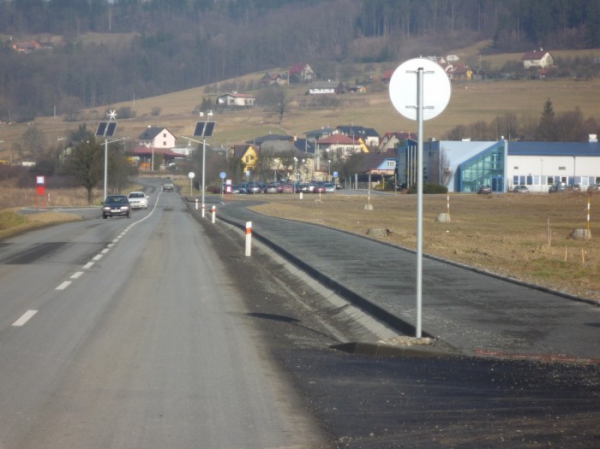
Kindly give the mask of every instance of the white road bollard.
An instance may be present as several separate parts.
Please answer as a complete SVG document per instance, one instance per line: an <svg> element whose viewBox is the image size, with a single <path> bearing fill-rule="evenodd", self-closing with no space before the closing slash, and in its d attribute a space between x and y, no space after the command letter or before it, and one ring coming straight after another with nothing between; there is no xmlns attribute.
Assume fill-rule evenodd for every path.
<svg viewBox="0 0 600 449"><path fill-rule="evenodd" d="M201 214L202 218L205 218L205 211L206 207L205 204L202 204L201 209Z"/></svg>
<svg viewBox="0 0 600 449"><path fill-rule="evenodd" d="M212 221L213 225L215 223L216 215L216 206L213 205L212 208Z"/></svg>
<svg viewBox="0 0 600 449"><path fill-rule="evenodd" d="M195 202L195 210L198 210L198 200L196 197Z"/></svg>
<svg viewBox="0 0 600 449"><path fill-rule="evenodd" d="M251 257L251 249L252 229L252 222L248 221L250 222L246 222L246 230L245 251L245 256L249 257L250 255Z"/></svg>

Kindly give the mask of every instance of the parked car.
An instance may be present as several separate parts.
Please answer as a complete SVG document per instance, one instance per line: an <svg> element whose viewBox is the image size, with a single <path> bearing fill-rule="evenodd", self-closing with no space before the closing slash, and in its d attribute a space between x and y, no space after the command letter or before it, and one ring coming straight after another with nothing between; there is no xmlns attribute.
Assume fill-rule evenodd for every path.
<svg viewBox="0 0 600 449"><path fill-rule="evenodd" d="M517 185L513 187L512 192L517 193L528 193L529 191L528 187L525 185Z"/></svg>
<svg viewBox="0 0 600 449"><path fill-rule="evenodd" d="M334 193L336 190L336 185L333 183L324 183L325 191L329 193Z"/></svg>
<svg viewBox="0 0 600 449"><path fill-rule="evenodd" d="M574 184L569 187L570 190L576 192L580 192L581 190L581 186L578 184Z"/></svg>
<svg viewBox="0 0 600 449"><path fill-rule="evenodd" d="M491 186L487 185L483 186L480 186L477 193L480 194L490 194L492 193L492 189Z"/></svg>
<svg viewBox="0 0 600 449"><path fill-rule="evenodd" d="M567 189L567 187L565 183L563 182L555 182L549 189L549 193L556 193L565 192Z"/></svg>
<svg viewBox="0 0 600 449"><path fill-rule="evenodd" d="M326 189L324 183L320 182L318 182L312 184L312 193L325 193L326 191Z"/></svg>
<svg viewBox="0 0 600 449"><path fill-rule="evenodd" d="M124 195L108 195L104 201L102 207L102 218L105 219L108 217L119 216L125 216L130 219L131 210L131 206L129 202L128 197Z"/></svg>
<svg viewBox="0 0 600 449"><path fill-rule="evenodd" d="M163 184L163 191L174 191L174 185L172 181L170 180L166 180Z"/></svg>
<svg viewBox="0 0 600 449"><path fill-rule="evenodd" d="M587 189L588 192L600 192L600 184L591 184Z"/></svg>
<svg viewBox="0 0 600 449"><path fill-rule="evenodd" d="M266 185L264 189L264 193L278 193L278 184L276 183L270 183Z"/></svg>
<svg viewBox="0 0 600 449"><path fill-rule="evenodd" d="M292 184L280 184L278 187L278 193L294 193L294 185Z"/></svg>
<svg viewBox="0 0 600 449"><path fill-rule="evenodd" d="M248 184L247 185L247 189L246 193L251 194L253 194L262 193L263 189L263 187L261 184L257 183L250 183Z"/></svg>
<svg viewBox="0 0 600 449"><path fill-rule="evenodd" d="M128 194L128 199L132 209L148 209L148 196L144 192L138 191L133 191Z"/></svg>

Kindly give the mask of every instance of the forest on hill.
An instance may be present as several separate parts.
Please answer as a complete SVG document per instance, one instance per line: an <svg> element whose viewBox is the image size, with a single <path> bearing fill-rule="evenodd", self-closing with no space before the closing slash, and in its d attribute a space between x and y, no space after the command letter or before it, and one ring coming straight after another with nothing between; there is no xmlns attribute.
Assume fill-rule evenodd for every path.
<svg viewBox="0 0 600 449"><path fill-rule="evenodd" d="M439 55L484 39L492 39L493 45L486 51L517 52L542 47L550 49L600 48L600 0L360 0L0 0L0 121L24 121L41 115L64 114L68 118L83 108L94 107L186 89L276 67L288 68L297 63L310 63L322 79L340 79L346 74L339 68L353 65L399 61L421 55ZM23 50L19 45L33 39L41 46ZM114 39L83 39L91 35Z"/></svg>

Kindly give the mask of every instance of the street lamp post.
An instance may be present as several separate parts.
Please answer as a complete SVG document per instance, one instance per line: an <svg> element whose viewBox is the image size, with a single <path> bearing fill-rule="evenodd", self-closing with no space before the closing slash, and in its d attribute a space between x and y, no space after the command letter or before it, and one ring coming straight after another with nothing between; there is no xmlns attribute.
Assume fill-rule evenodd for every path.
<svg viewBox="0 0 600 449"><path fill-rule="evenodd" d="M203 132L203 144L202 167L202 190L201 194L202 210L202 214L204 214L205 208L205 171L206 149L206 138ZM211 110L206 115L205 126L209 119L213 114ZM201 118L205 115L202 111L199 114Z"/></svg>
<svg viewBox="0 0 600 449"><path fill-rule="evenodd" d="M297 188L298 173L297 164L298 160L297 157L294 157L294 192L296 192Z"/></svg>
<svg viewBox="0 0 600 449"><path fill-rule="evenodd" d="M198 136L202 135L202 141L200 141L183 136L182 138L199 144L202 143L202 171L201 192L202 218L206 217L205 216L205 176L206 146L206 134L208 133L210 138L212 134L212 127L209 132L207 130L209 123L209 118L213 116L213 112L209 111L206 115L206 118L200 132L194 134ZM204 118L204 113L200 111L199 116ZM215 126L213 122L210 122L210 126Z"/></svg>
<svg viewBox="0 0 600 449"><path fill-rule="evenodd" d="M108 168L108 144L120 141L126 140L128 138L120 138L122 139L111 140L113 141L108 141L108 139L105 139L104 144L105 144L104 155L104 167L103 194L104 194L103 198L106 199L107 195L107 190Z"/></svg>

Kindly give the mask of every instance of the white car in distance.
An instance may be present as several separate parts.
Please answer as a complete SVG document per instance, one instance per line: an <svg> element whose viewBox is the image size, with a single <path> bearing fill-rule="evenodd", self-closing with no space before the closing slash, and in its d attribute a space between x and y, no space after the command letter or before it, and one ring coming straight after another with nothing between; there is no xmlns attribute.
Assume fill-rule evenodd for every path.
<svg viewBox="0 0 600 449"><path fill-rule="evenodd" d="M131 205L132 209L148 209L148 196L144 192L138 191L133 191L128 194L128 199Z"/></svg>

